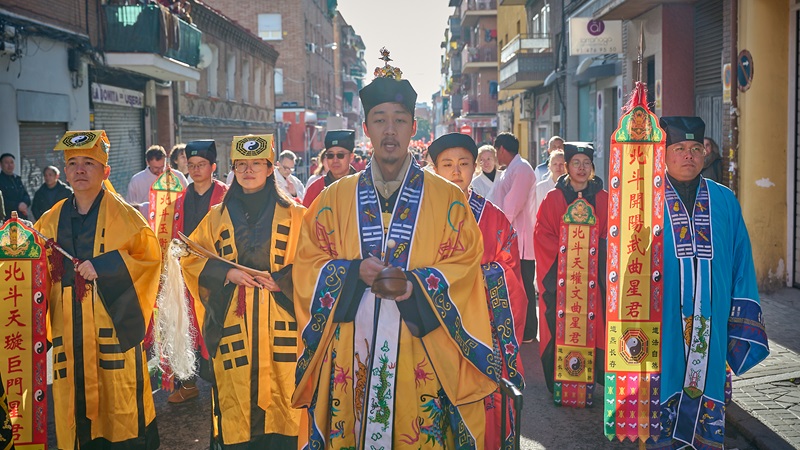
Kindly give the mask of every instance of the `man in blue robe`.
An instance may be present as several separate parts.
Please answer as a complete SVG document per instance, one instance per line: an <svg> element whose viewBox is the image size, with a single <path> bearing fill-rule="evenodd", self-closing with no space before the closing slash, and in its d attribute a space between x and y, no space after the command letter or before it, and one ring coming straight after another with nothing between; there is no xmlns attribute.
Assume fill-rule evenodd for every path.
<svg viewBox="0 0 800 450"><path fill-rule="evenodd" d="M662 369L660 382L661 430L659 442L647 448L669 448L722 449L724 440L726 361L738 376L765 359L769 352L757 287L751 245L738 201L729 189L701 176L705 153L703 142L705 124L699 117L662 117L659 124L667 134L664 239L664 282L662 341Z"/></svg>

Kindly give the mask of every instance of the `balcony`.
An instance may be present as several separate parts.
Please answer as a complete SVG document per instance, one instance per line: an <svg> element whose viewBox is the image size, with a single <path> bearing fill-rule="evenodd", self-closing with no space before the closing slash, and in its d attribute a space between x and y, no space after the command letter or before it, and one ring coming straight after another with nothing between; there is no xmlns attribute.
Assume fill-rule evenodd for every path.
<svg viewBox="0 0 800 450"><path fill-rule="evenodd" d="M526 34L516 36L507 44L502 48L500 58L500 63L504 64L508 62L519 53L551 53L551 40L549 34Z"/></svg>
<svg viewBox="0 0 800 450"><path fill-rule="evenodd" d="M630 19L638 16L652 9L665 4L692 3L696 3L692 0L600 0L595 2L596 4L592 6L595 12L594 19L601 20L617 20Z"/></svg>
<svg viewBox="0 0 800 450"><path fill-rule="evenodd" d="M463 0L461 4L461 27L470 28L475 26L481 17L496 16L497 14L497 0Z"/></svg>
<svg viewBox="0 0 800 450"><path fill-rule="evenodd" d="M482 69L490 68L495 69L497 68L497 49L495 46L479 47L474 47L469 45L465 45L461 53L462 69L462 73L475 73Z"/></svg>
<svg viewBox="0 0 800 450"><path fill-rule="evenodd" d="M553 69L554 63L550 38L546 35L518 35L501 50L501 66L498 79L500 90L513 89L528 89L542 84L547 76Z"/></svg>
<svg viewBox="0 0 800 450"><path fill-rule="evenodd" d="M342 77L342 86L344 92L358 92L358 85L355 78L352 76L345 73Z"/></svg>
<svg viewBox="0 0 800 450"><path fill-rule="evenodd" d="M461 54L456 54L451 58L450 63L450 70L453 77L460 77L462 73L462 58Z"/></svg>
<svg viewBox="0 0 800 450"><path fill-rule="evenodd" d="M104 52L109 66L135 72L153 78L169 81L198 81L201 73L196 67L199 62L202 31L171 14L162 14L162 9L157 5L139 6L126 6L104 5L105 27ZM174 40L168 41L166 29L177 24L178 33Z"/></svg>
<svg viewBox="0 0 800 450"><path fill-rule="evenodd" d="M526 0L499 0L499 6L525 6L527 2Z"/></svg>
<svg viewBox="0 0 800 450"><path fill-rule="evenodd" d="M449 39L450 42L457 41L461 40L462 36L462 32L461 21L460 17L452 16L449 19L450 38Z"/></svg>

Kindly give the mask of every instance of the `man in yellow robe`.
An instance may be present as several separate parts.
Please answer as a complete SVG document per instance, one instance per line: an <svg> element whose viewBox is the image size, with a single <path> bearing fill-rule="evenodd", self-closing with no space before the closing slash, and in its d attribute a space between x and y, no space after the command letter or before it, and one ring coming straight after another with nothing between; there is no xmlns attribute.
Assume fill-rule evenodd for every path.
<svg viewBox="0 0 800 450"><path fill-rule="evenodd" d="M479 266L483 250L481 234L461 189L430 172L421 171L407 147L417 128L413 116L416 94L408 81L399 79L399 70L388 65L388 51L383 51L386 66L375 71L381 75L359 93L367 115L364 128L375 148L372 162L362 173L348 176L327 187L312 204L304 219L294 270L295 306L303 345L298 361L293 406L306 408L309 422L309 448L343 449L352 448L418 449L427 448L484 448L485 417L482 399L494 391L500 367L493 355L489 315ZM406 292L393 298L377 298L370 287L384 266L380 258L400 269L405 279Z"/></svg>
<svg viewBox="0 0 800 450"><path fill-rule="evenodd" d="M73 195L57 204L40 218L35 227L78 260L77 266L54 249L48 249L51 283L49 292L48 331L53 347L53 393L58 449L89 448L150 450L160 447L146 358L142 344L156 294L161 266L161 253L156 237L139 212L110 190L102 188L110 173L108 162L109 141L103 130L83 132L68 132L59 142L55 150L65 150L65 174L73 189Z"/></svg>
<svg viewBox="0 0 800 450"><path fill-rule="evenodd" d="M270 273L265 276L247 274L224 261L191 255L181 259L187 286L192 296L202 337L209 354L213 393L213 421L211 450L295 449L298 445L301 412L290 407L290 398L294 387L292 378L297 356L297 325L292 301L276 285L279 276L285 275L293 261L305 208L293 201L277 187L274 176L273 136L264 135L235 137L231 153L236 177L221 204L213 206L191 235L191 240L225 260L237 263L247 268Z"/></svg>

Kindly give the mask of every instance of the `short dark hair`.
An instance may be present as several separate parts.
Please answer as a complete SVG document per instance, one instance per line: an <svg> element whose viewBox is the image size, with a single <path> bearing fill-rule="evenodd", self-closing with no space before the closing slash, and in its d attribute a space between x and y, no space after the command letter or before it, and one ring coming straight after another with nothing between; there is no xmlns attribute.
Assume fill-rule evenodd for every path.
<svg viewBox="0 0 800 450"><path fill-rule="evenodd" d="M519 140L511 133L507 132L503 132L496 137L494 141L494 147L498 150L501 146L508 151L513 154L518 154L519 150Z"/></svg>
<svg viewBox="0 0 800 450"><path fill-rule="evenodd" d="M0 161L4 160L6 157L10 157L15 160L16 159L14 155L10 153L2 153L4 154L0 155Z"/></svg>
<svg viewBox="0 0 800 450"><path fill-rule="evenodd" d="M145 155L147 163L153 160L157 160L159 161L163 159L167 156L166 150L162 146L158 145L151 145L147 150Z"/></svg>

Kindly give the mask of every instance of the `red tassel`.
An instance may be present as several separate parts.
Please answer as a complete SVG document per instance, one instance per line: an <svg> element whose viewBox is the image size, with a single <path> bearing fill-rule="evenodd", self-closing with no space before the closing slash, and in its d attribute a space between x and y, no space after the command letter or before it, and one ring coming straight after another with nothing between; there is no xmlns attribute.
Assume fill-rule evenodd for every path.
<svg viewBox="0 0 800 450"><path fill-rule="evenodd" d="M46 241L46 248L50 249L50 253L47 256L50 267L50 272L51 278L54 283L58 283L62 280L64 273L63 256L54 248L55 242L52 238Z"/></svg>
<svg viewBox="0 0 800 450"><path fill-rule="evenodd" d="M92 289L89 287L86 280L76 270L74 280L74 288L76 301L82 302L87 292Z"/></svg>
<svg viewBox="0 0 800 450"><path fill-rule="evenodd" d="M631 93L629 98L627 102L622 109L624 114L628 113L637 106L645 106L647 103L647 94L648 92L646 84L639 81L636 81L634 89Z"/></svg>
<svg viewBox="0 0 800 450"><path fill-rule="evenodd" d="M241 285L238 289L238 298L237 307L235 311L236 316L240 318L244 316L246 309L246 288Z"/></svg>

